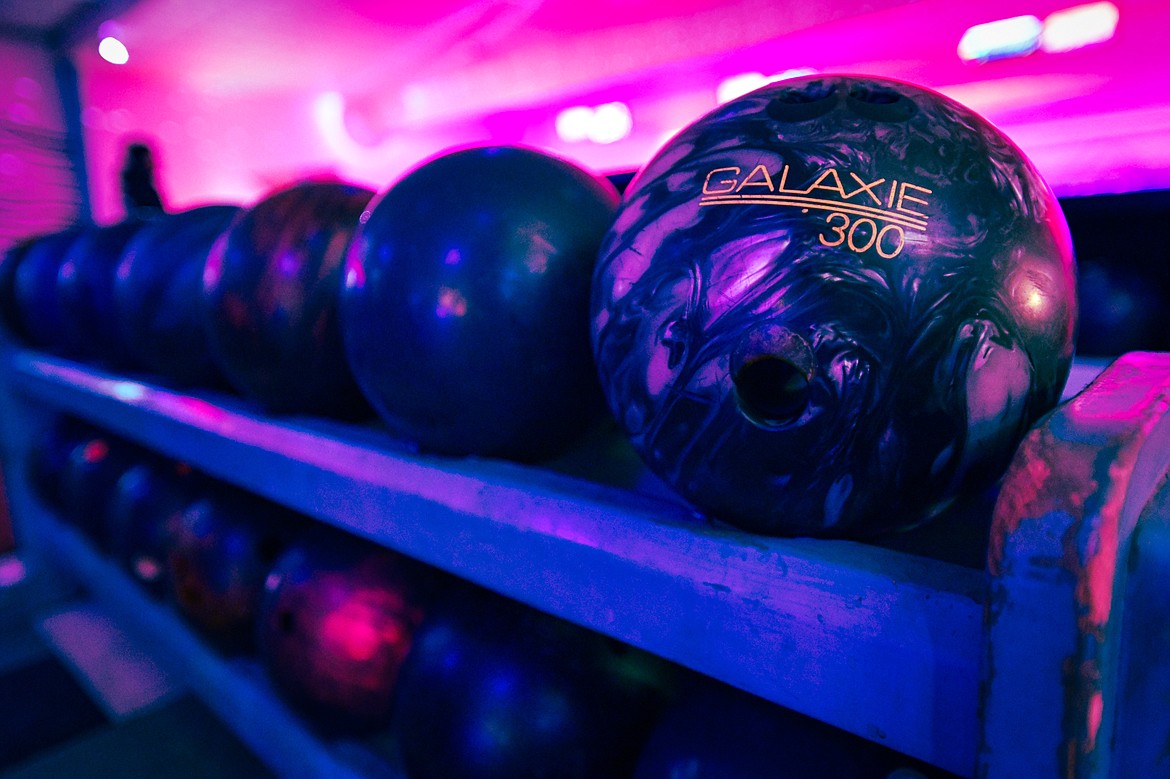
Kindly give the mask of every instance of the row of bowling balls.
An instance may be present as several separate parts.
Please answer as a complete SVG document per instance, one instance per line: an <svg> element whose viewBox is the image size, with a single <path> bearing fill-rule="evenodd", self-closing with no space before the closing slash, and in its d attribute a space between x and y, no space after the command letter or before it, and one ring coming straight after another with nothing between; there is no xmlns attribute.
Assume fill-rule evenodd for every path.
<svg viewBox="0 0 1170 779"><path fill-rule="evenodd" d="M732 101L687 127L641 168L620 201L611 183L549 154L513 147L460 150L427 161L379 195L358 187L316 181L283 189L228 220L224 209L170 216L143 228L129 223L38 241L0 268L0 306L27 337L47 347L127 366L137 351L144 363L216 366L230 384L274 412L361 415L367 401L395 435L425 450L537 460L565 446L609 408L648 467L695 505L745 529L787 535L862 537L912 527L943 511L961 493L982 490L999 477L1029 427L1059 401L1071 365L1078 315L1072 241L1058 202L1031 162L995 126L947 97L910 84L855 76L815 76L780 82Z"/></svg>
<svg viewBox="0 0 1170 779"><path fill-rule="evenodd" d="M395 435L427 451L537 460L565 446L609 409L649 468L696 506L743 528L773 534L865 537L913 526L941 513L961 493L983 490L1001 475L1028 427L1057 403L1070 370L1077 327L1076 270L1069 231L1058 202L1031 162L996 127L951 99L915 85L868 77L820 76L785 80L730 102L685 128L637 173L620 200L611 183L561 159L530 149L498 147L459 150L425 162L381 194L337 183L306 183L284 189L230 218L223 209L171 216L143 228L129 223L40 240L0 268L0 304L18 331L42 346L125 366L135 354L162 374L195 381L194 367L216 366L231 385L274 412L361 416L368 402Z"/></svg>
<svg viewBox="0 0 1170 779"><path fill-rule="evenodd" d="M356 420L379 413L394 434L427 451L535 460L557 453L599 418L603 405L590 354L588 319L590 277L600 242L614 215L619 197L613 184L555 156L520 148L467 149L439 157L399 182L374 204L374 191L336 181L304 181L279 189L248 208L214 204L146 220L72 229L20 243L8 251L0 268L0 316L13 334L32 346L120 371L143 371L182 387L229 387L275 414L309 414Z"/></svg>
<svg viewBox="0 0 1170 779"><path fill-rule="evenodd" d="M412 779L563 777L606 777L723 779L770 776L825 779L944 776L890 751L683 670L643 652L441 574L394 553L202 476L188 467L76 421L63 418L34 449L28 462L31 483L42 500L124 567L149 592L170 602L217 650L234 655L255 652L278 692L325 738L365 739Z"/></svg>

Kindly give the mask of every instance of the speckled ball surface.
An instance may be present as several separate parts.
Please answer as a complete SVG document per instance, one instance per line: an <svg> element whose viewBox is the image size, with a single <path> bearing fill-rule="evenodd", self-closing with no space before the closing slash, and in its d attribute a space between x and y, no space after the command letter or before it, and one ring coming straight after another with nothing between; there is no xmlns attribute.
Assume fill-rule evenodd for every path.
<svg viewBox="0 0 1170 779"><path fill-rule="evenodd" d="M1075 264L1066 222L1054 195L1022 152L982 117L938 93L905 83L861 76L819 76L781 81L723 105L678 134L640 172L627 191L594 275L591 322L595 358L610 406L650 468L698 507L726 522L766 534L863 537L922 523L967 489L984 487L999 476L1025 431L1059 400L1072 359L1077 317Z"/></svg>

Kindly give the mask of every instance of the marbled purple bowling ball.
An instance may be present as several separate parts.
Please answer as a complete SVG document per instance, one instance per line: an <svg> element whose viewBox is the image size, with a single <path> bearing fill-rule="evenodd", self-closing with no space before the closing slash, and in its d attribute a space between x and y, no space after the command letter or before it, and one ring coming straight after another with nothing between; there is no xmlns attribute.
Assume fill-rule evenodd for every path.
<svg viewBox="0 0 1170 779"><path fill-rule="evenodd" d="M388 724L398 675L426 611L427 590L420 565L391 551L343 534L318 532L291 546L281 557L267 578L257 631L258 656L281 693L329 733L353 733L373 730Z"/></svg>
<svg viewBox="0 0 1170 779"><path fill-rule="evenodd" d="M868 77L828 76L780 81L722 106L679 133L640 171L603 246L594 281L592 324L596 362L612 409L648 465L696 506L742 528L767 534L861 537L918 524L944 508L958 493L997 479L1027 428L1059 400L1072 359L1077 313L1075 267L1067 224L1053 195L1025 155L984 119L944 96L909 84Z"/></svg>
<svg viewBox="0 0 1170 779"><path fill-rule="evenodd" d="M302 182L275 192L239 215L210 251L203 272L202 319L214 359L231 385L272 412L314 414L354 418L370 413L346 362L338 316L343 258L373 191L339 182Z"/></svg>

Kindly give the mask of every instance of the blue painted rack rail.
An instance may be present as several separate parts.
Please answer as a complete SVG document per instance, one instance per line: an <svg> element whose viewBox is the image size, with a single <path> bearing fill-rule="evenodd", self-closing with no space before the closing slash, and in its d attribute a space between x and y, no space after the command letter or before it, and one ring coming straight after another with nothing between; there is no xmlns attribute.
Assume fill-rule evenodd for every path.
<svg viewBox="0 0 1170 779"><path fill-rule="evenodd" d="M735 531L698 516L641 475L598 480L568 468L525 466L486 459L429 457L403 450L377 429L308 419L271 419L233 398L208 394L190 395L39 354L13 351L3 372L3 454L10 468L18 465L52 413L67 411L291 507L508 595L963 776L1029 777L1170 775L1160 751L1170 732L1170 717L1154 705L1170 680L1170 665L1148 656L1160 635L1170 634L1170 611L1153 597L1167 567L1162 480L1170 465L1170 355L1131 354L1109 368L1086 392L1062 406L1026 444L1005 484L992 531L992 564L983 570L902 551L852 542L765 538ZM190 670L207 701L282 775L319 775L352 770L352 764L292 724L280 744L256 732L256 718L242 714L240 695L267 695L191 643L179 622L153 613L158 607L125 592L116 572L44 513L19 481L8 489L30 569L77 580L102 599L134 605L117 609L133 630L155 637Z"/></svg>

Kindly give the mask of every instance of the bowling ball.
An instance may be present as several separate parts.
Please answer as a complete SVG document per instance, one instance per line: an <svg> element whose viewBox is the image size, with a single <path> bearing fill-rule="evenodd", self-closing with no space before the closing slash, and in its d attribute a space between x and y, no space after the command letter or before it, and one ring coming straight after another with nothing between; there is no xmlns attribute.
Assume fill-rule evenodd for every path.
<svg viewBox="0 0 1170 779"><path fill-rule="evenodd" d="M392 433L427 450L450 454L477 454L537 460L565 446L594 420L603 406L589 351L588 328L589 279L599 243L612 218L618 197L610 184L564 161L535 150L492 146L446 153L418 167L379 197L350 249L341 304L347 353L358 382Z"/></svg>
<svg viewBox="0 0 1170 779"><path fill-rule="evenodd" d="M152 456L143 459L125 470L117 480L107 505L107 525L110 531L110 548L112 556L152 595L162 596L166 589L166 557L169 541L167 533L169 523L199 496L203 479L185 463Z"/></svg>
<svg viewBox="0 0 1170 779"><path fill-rule="evenodd" d="M277 559L299 530L301 521L297 515L253 495L222 485L216 485L169 520L167 528L167 588L179 611L218 648L229 653L250 651L254 644L254 633L266 579Z"/></svg>
<svg viewBox="0 0 1170 779"><path fill-rule="evenodd" d="M594 281L592 331L596 361L611 408L651 470L699 508L742 528L768 534L861 537L923 523L963 492L998 479L1025 431L1059 400L1073 354L1077 311L1075 267L1067 226L1057 201L1030 162L1004 135L976 114L942 95L906 83L860 76L817 76L779 82L729 102L682 131L638 173L602 249Z"/></svg>
<svg viewBox="0 0 1170 779"><path fill-rule="evenodd" d="M97 227L86 231L69 247L58 273L58 294L68 353L115 368L124 368L132 365L133 361L119 328L114 302L114 285L117 266L127 245L145 223L133 220L112 225Z"/></svg>
<svg viewBox="0 0 1170 779"><path fill-rule="evenodd" d="M62 491L62 476L72 451L81 443L97 436L98 432L92 425L72 417L58 417L49 424L43 434L35 439L30 447L27 459L28 482L35 496L50 508L63 512L65 505L64 495Z"/></svg>
<svg viewBox="0 0 1170 779"><path fill-rule="evenodd" d="M111 529L108 523L108 508L118 482L122 475L145 456L140 447L116 436L103 432L98 432L80 441L70 452L61 473L61 489L64 519L82 531L102 550L110 551L113 541Z"/></svg>
<svg viewBox="0 0 1170 779"><path fill-rule="evenodd" d="M771 779L884 779L892 770L913 764L890 750L722 684L705 683L694 686L659 719L640 756L633 779L743 779L749 777L767 777Z"/></svg>
<svg viewBox="0 0 1170 779"><path fill-rule="evenodd" d="M13 336L21 341L29 341L28 337L23 328L16 299L16 287L15 283L16 269L36 239L30 238L15 243L6 250L0 259L0 324Z"/></svg>
<svg viewBox="0 0 1170 779"><path fill-rule="evenodd" d="M209 205L161 216L143 228L128 245L116 268L114 289L117 322L122 339L138 363L148 370L180 386L216 386L223 382L211 354L203 324L201 305L203 269L212 246L241 209L228 205Z"/></svg>
<svg viewBox="0 0 1170 779"><path fill-rule="evenodd" d="M665 666L649 656L563 621L497 598L461 593L434 606L420 630L399 679L391 730L397 741L406 774L415 779L462 777L466 779L525 779L531 776L563 779L628 776L647 735L671 695L674 679Z"/></svg>
<svg viewBox="0 0 1170 779"><path fill-rule="evenodd" d="M258 630L258 653L273 681L286 698L327 730L340 733L370 731L388 723L395 684L424 613L427 590L418 564L390 551L340 534L318 533L286 550L268 577Z"/></svg>
<svg viewBox="0 0 1170 779"><path fill-rule="evenodd" d="M238 391L277 413L310 413L347 417L369 413L345 361L337 312L342 263L347 245L373 192L341 183L307 182L278 191L241 214L213 247L203 273L202 317L212 352L227 379Z"/></svg>
<svg viewBox="0 0 1170 779"><path fill-rule="evenodd" d="M38 239L28 250L16 268L14 281L16 312L21 331L32 346L59 354L68 354L70 347L58 292L58 274L72 244L91 227L72 227Z"/></svg>

